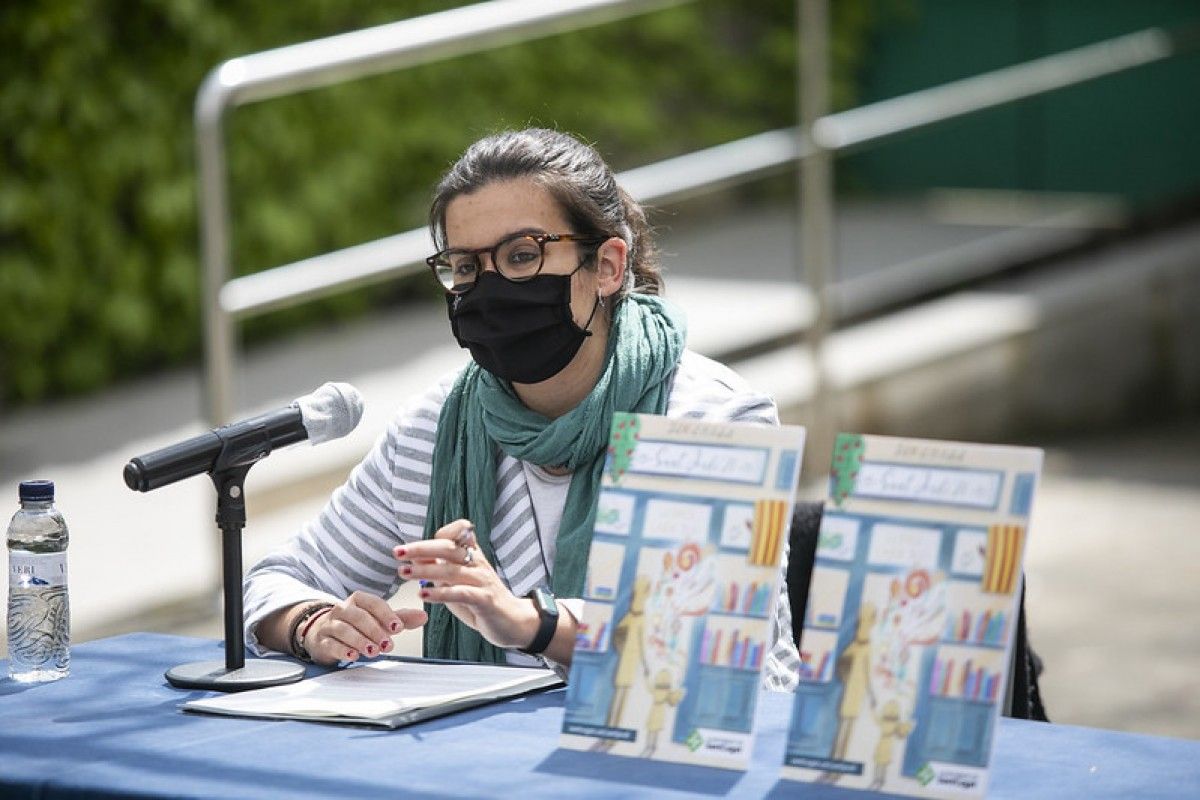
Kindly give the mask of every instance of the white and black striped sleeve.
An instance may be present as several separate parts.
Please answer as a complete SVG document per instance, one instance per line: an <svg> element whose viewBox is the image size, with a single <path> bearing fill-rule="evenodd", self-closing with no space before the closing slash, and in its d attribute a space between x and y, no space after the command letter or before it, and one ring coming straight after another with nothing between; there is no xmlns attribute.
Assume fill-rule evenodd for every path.
<svg viewBox="0 0 1200 800"><path fill-rule="evenodd" d="M397 414L364 459L351 472L346 482L335 491L321 512L284 545L253 566L244 580L244 618L247 646L258 655L265 654L254 633L258 622L275 611L313 598L340 601L357 590L388 598L400 585L391 551L395 545L420 539L423 534L438 416L453 377L449 376Z"/></svg>

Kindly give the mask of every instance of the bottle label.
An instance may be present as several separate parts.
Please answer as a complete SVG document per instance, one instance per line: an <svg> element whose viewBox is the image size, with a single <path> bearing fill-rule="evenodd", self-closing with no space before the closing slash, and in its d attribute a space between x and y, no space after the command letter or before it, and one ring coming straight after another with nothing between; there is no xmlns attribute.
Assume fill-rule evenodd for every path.
<svg viewBox="0 0 1200 800"><path fill-rule="evenodd" d="M11 550L9 554L9 588L38 588L59 587L67 585L66 552L50 553L33 553L25 551Z"/></svg>

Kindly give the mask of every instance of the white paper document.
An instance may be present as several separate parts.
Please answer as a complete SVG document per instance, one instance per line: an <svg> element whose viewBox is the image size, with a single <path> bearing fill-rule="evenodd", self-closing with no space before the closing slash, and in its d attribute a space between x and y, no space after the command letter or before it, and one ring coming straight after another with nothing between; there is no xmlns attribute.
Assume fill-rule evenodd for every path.
<svg viewBox="0 0 1200 800"><path fill-rule="evenodd" d="M184 710L245 717L301 719L362 724L393 728L475 706L559 685L562 681L552 670L498 665L389 660L381 660L353 666L292 684L190 701L182 705Z"/></svg>

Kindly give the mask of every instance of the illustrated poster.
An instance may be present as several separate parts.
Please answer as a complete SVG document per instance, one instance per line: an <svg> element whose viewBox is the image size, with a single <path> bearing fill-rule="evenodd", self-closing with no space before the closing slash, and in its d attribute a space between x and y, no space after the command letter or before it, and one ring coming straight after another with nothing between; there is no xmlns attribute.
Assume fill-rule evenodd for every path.
<svg viewBox="0 0 1200 800"><path fill-rule="evenodd" d="M837 438L800 647L801 669L783 767L784 778L911 796L949 798L984 796L996 722L1005 699L1021 587L1022 563L1033 496L1041 468L1042 450L845 434Z"/></svg>
<svg viewBox="0 0 1200 800"><path fill-rule="evenodd" d="M616 414L604 472L586 582L585 603L570 674L562 740L564 748L741 770L748 766L757 697L770 638L783 551L787 542L804 438L803 428L677 420L653 415Z"/></svg>

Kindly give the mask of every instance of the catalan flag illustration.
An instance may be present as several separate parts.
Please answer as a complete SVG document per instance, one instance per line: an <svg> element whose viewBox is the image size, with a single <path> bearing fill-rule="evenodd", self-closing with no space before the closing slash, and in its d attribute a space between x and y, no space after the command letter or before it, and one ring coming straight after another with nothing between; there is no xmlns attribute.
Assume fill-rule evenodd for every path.
<svg viewBox="0 0 1200 800"><path fill-rule="evenodd" d="M778 564L783 536L787 528L787 503L779 500L760 500L755 503L752 538L748 560L751 565L766 566L773 566Z"/></svg>
<svg viewBox="0 0 1200 800"><path fill-rule="evenodd" d="M984 592L1004 594L1013 594L1017 580L1025 528L1019 525L992 525L988 531L984 569L981 588Z"/></svg>

